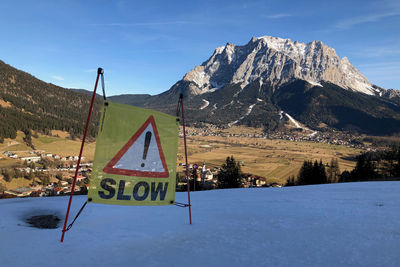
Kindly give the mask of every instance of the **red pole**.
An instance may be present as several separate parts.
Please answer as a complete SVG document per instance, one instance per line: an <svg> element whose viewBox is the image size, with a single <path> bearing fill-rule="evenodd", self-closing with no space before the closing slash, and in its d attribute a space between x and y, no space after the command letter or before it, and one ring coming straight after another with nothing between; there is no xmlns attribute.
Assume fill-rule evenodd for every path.
<svg viewBox="0 0 400 267"><path fill-rule="evenodd" d="M99 77L102 73L103 75L103 70L100 68L98 68L98 72L93 93L89 110L89 113L87 119L84 133L83 138L81 145L79 156L73 182L70 196L66 215L62 232L61 243L63 242L69 215L72 199L74 192L78 172L82 155L84 145L90 120L92 112L92 109L96 93Z"/></svg>
<svg viewBox="0 0 400 267"><path fill-rule="evenodd" d="M186 136L185 126L184 115L183 96L181 93L180 97L182 113L182 122L183 126L184 144L185 156L186 168L186 172L187 188L188 196L189 212L189 216L190 224L192 224L191 212L191 208L190 191L189 179L188 170L189 166L188 165L187 153Z"/></svg>

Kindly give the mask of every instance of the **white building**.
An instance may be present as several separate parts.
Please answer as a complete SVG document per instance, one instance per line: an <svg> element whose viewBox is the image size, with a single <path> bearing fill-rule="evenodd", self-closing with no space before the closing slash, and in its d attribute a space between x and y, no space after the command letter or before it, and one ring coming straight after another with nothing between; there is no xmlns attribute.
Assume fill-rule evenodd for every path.
<svg viewBox="0 0 400 267"><path fill-rule="evenodd" d="M33 162L37 162L40 161L41 157L37 156L32 156L30 157L21 157L20 159L23 161L27 161L29 163Z"/></svg>

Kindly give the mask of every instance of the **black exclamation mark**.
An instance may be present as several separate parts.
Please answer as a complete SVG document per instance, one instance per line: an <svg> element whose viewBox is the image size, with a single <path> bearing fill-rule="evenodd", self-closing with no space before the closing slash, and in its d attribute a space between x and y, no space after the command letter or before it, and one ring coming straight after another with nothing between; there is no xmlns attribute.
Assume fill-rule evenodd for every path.
<svg viewBox="0 0 400 267"><path fill-rule="evenodd" d="M152 135L152 132L148 131L146 133L144 147L143 156L143 160L146 160L147 154L149 147ZM146 165L143 163L142 162L141 167L143 167Z"/></svg>

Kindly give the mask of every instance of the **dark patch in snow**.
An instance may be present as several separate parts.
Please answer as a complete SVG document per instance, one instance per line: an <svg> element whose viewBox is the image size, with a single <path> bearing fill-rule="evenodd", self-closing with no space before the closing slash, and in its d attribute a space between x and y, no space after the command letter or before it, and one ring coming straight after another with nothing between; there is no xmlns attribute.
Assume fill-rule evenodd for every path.
<svg viewBox="0 0 400 267"><path fill-rule="evenodd" d="M58 228L58 224L60 220L57 216L53 215L36 215L38 216L33 216L27 219L26 222L30 224L34 227L38 228L53 229Z"/></svg>

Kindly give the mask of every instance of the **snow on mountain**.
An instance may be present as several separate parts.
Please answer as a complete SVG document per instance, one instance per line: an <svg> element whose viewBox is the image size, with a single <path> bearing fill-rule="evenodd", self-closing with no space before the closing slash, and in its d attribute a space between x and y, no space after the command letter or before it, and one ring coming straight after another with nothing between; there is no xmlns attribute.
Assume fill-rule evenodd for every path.
<svg viewBox="0 0 400 267"><path fill-rule="evenodd" d="M283 114L294 124L296 128L302 128L302 126L291 116L287 113L282 111L280 111L284 113Z"/></svg>
<svg viewBox="0 0 400 267"><path fill-rule="evenodd" d="M200 110L201 110L205 108L210 104L209 101L208 101L204 99L202 99L204 103L200 108Z"/></svg>
<svg viewBox="0 0 400 267"><path fill-rule="evenodd" d="M335 50L319 41L313 41L307 44L280 38L267 36L257 38L253 38L245 46L240 46L229 43L225 46L217 48L211 57L201 65L196 67L184 76L183 81L190 82L189 89L194 94L201 94L214 91L230 83L238 83L243 87L260 78L260 83L268 83L276 87L295 79L307 80L312 85L321 86L320 81L327 81L346 89L372 95L380 94L367 79L344 57L340 59Z"/></svg>
<svg viewBox="0 0 400 267"><path fill-rule="evenodd" d="M231 127L231 126L236 124L240 121L242 120L251 113L253 109L256 104L253 104L249 106L247 110L246 114L245 114L239 118L240 119L234 121L230 123L228 123L228 126Z"/></svg>
<svg viewBox="0 0 400 267"><path fill-rule="evenodd" d="M296 128L300 128L306 131L311 131L311 134L310 132L309 136L313 136L317 134L319 132L311 130L307 127L303 126L297 121L289 114L283 111L280 111L280 120L284 119L283 118L283 115L285 115L289 120Z"/></svg>
<svg viewBox="0 0 400 267"><path fill-rule="evenodd" d="M61 229L39 229L30 227L24 220L31 215L54 214L64 218L68 197L9 199L0 200L0 260L1 267L36 266L40 267L53 266L205 266L400 266L400 256L398 250L400 243L400 200L398 196L400 182L369 182L275 188L241 189L201 191L192 193L193 209L193 225L188 225L188 209L171 206L121 206L88 204L71 229L66 234L64 243L60 243ZM71 221L85 200L86 196L76 196L72 202ZM177 193L177 201L186 202L187 193Z"/></svg>

